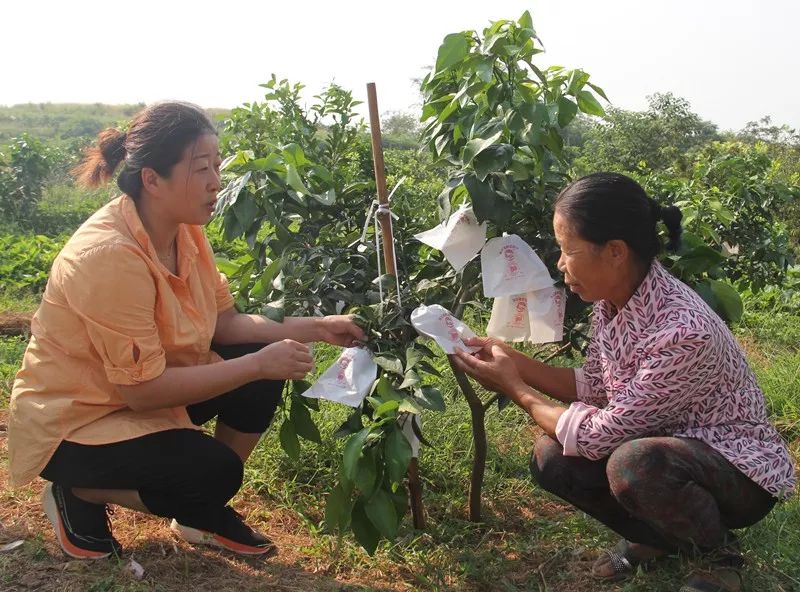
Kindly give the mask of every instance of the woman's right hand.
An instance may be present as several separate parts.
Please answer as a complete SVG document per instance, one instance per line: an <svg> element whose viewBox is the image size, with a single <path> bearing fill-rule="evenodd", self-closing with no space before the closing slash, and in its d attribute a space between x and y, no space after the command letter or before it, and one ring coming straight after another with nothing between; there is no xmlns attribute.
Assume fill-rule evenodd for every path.
<svg viewBox="0 0 800 592"><path fill-rule="evenodd" d="M516 350L503 341L495 337L483 336L478 336L461 340L468 346L479 347L484 351L489 352L493 346L497 346L510 355Z"/></svg>
<svg viewBox="0 0 800 592"><path fill-rule="evenodd" d="M263 379L282 380L301 380L313 369L314 360L307 345L289 339L285 339L266 346L251 355L255 357L258 367L259 376Z"/></svg>

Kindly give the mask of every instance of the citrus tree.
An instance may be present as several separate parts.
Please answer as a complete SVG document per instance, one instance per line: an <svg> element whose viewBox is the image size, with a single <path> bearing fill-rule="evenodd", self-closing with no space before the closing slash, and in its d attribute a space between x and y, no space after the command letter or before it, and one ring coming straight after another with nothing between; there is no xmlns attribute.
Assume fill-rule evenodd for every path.
<svg viewBox="0 0 800 592"><path fill-rule="evenodd" d="M380 371L365 402L354 411L334 435L346 437L338 482L327 499L326 522L331 529L351 529L362 546L372 554L381 537L393 538L408 506L406 491L401 485L413 453L399 425L425 409L444 410L444 398L429 378L439 373L426 359L434 354L417 340L408 318L420 300L404 281L399 305L392 276L378 276L378 260L367 210L373 197L372 166L362 128L353 111L357 103L350 92L332 84L316 98L309 110L301 107L301 85L274 78L264 85L267 90L264 101L234 109L223 133L222 150L229 155L222 167L231 180L219 196L219 210L226 240L243 239L247 247L234 258L218 261L231 280L239 310L261 313L279 322L287 315L355 314L370 338L367 344ZM289 386L279 434L282 447L291 458L298 459L301 439L319 443L322 437L312 418L319 402L298 395L310 385L297 381ZM405 225L396 232L402 245L405 232L418 219L411 209L398 208ZM398 266L405 271L417 254L410 249L398 249ZM393 297L380 300L381 289Z"/></svg>

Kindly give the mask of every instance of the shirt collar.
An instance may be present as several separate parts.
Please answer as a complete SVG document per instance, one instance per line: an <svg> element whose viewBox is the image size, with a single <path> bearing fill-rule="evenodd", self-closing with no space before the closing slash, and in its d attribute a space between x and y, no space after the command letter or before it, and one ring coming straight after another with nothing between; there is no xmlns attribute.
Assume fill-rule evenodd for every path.
<svg viewBox="0 0 800 592"><path fill-rule="evenodd" d="M151 259L155 262L160 264L158 256L149 235L144 227L135 205L133 199L126 195L122 195L120 199L122 215L133 237ZM192 263L199 254L199 250L186 224L179 224L176 244L180 260L178 264L179 272L182 278L189 267L186 263Z"/></svg>
<svg viewBox="0 0 800 592"><path fill-rule="evenodd" d="M659 290L665 278L669 273L660 262L654 259L645 277L626 304L619 310L608 300L599 301L599 310L606 323L629 323L639 332L644 331L649 325L648 321L651 314L656 312Z"/></svg>

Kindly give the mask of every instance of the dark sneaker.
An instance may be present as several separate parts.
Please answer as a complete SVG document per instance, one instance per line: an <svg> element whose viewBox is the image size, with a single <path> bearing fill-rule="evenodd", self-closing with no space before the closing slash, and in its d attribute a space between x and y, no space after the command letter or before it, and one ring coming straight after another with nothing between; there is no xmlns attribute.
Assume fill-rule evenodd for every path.
<svg viewBox="0 0 800 592"><path fill-rule="evenodd" d="M54 483L48 483L43 491L42 501L45 512L55 530L57 540L65 553L72 557L80 559L102 559L114 554L120 556L122 549L121 545L115 540L110 531L107 506L86 502L73 495L70 489Z"/></svg>
<svg viewBox="0 0 800 592"><path fill-rule="evenodd" d="M229 507L225 507L219 521L216 532L212 532L185 526L173 520L170 527L172 531L176 533L191 544L204 544L219 547L235 553L247 555L273 555L278 553L274 543L267 537L249 527L243 520L242 516Z"/></svg>

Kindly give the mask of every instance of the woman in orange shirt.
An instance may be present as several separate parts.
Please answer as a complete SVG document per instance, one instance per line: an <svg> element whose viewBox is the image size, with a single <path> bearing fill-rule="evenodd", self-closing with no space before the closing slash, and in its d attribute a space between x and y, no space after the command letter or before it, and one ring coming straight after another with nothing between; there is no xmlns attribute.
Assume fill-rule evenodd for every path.
<svg viewBox="0 0 800 592"><path fill-rule="evenodd" d="M279 402L284 380L304 378L314 364L306 342L320 341L346 347L365 336L349 317L288 318L282 323L236 311L225 277L217 271L212 250L201 227L211 219L220 187L220 157L216 129L203 110L185 103L163 103L148 107L134 118L126 133L106 129L78 168L79 180L93 186L109 180L122 163L117 183L124 194L99 210L78 229L55 260L43 298L32 323L32 335L12 391L9 448L12 484L21 485L40 475L49 482L43 496L43 505L65 553L78 558L102 558L122 551L110 531L106 504L115 504L173 519L172 529L191 542L216 545L239 553L261 555L275 551L270 539L248 527L228 503L242 484L243 465L269 424ZM197 427L214 417L217 421L213 438Z"/></svg>

